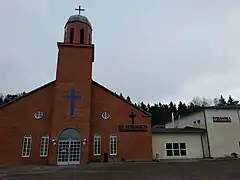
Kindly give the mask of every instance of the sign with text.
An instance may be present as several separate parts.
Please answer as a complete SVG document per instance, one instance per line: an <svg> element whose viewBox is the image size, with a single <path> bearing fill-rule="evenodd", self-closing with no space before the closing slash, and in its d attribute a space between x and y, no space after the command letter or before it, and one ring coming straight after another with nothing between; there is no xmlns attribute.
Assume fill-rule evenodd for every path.
<svg viewBox="0 0 240 180"><path fill-rule="evenodd" d="M231 117L211 117L213 118L213 122L231 122Z"/></svg>
<svg viewBox="0 0 240 180"><path fill-rule="evenodd" d="M147 132L148 125L147 127L147 125L137 124L134 123L134 119L136 116L132 111L129 115L129 118L131 118L132 124L128 124L130 125L126 124L120 125L118 126L119 132Z"/></svg>
<svg viewBox="0 0 240 180"><path fill-rule="evenodd" d="M119 125L119 132L147 132L147 125L141 125L132 124L128 125Z"/></svg>

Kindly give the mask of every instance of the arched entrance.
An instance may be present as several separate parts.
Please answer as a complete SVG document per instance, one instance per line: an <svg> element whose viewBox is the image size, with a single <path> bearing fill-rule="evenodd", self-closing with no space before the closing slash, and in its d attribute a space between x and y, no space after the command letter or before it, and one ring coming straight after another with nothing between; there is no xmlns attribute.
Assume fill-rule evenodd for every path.
<svg viewBox="0 0 240 180"><path fill-rule="evenodd" d="M81 152L81 137L78 131L74 129L64 129L60 134L58 138L57 158L57 165L67 165L80 164Z"/></svg>

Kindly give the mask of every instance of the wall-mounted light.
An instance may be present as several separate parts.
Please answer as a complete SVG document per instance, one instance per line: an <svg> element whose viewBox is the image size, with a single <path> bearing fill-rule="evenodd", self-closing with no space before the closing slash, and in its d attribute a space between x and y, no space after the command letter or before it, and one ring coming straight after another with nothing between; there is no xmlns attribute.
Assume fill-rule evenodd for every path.
<svg viewBox="0 0 240 180"><path fill-rule="evenodd" d="M83 140L83 145L86 145L87 141L87 139L85 137Z"/></svg>
<svg viewBox="0 0 240 180"><path fill-rule="evenodd" d="M56 145L57 144L55 139L54 138L52 139L52 143L55 147Z"/></svg>

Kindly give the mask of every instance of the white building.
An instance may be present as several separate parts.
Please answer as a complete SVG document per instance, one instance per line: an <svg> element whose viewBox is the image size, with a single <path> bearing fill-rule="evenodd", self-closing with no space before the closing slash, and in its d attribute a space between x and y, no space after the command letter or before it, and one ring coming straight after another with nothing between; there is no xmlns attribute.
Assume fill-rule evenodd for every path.
<svg viewBox="0 0 240 180"><path fill-rule="evenodd" d="M240 124L239 111L238 109L240 106L225 106L221 107L206 107L200 111L184 117L174 121L174 128L172 122L165 125L165 128L161 128L153 127L153 156L155 157L157 152L161 157L166 159L173 158L208 158L206 157L216 158L229 156L233 153L240 154ZM185 143L186 149L186 155L182 156L178 155L176 150L176 156L171 156L167 155L167 151L169 144L166 143ZM192 127L191 133L188 130L184 127ZM176 148L178 146L175 144Z"/></svg>
<svg viewBox="0 0 240 180"><path fill-rule="evenodd" d="M203 143L203 137L205 133L205 129L195 128L160 128L156 126L152 128L152 134L153 158L155 159L158 153L158 155L160 159L174 159L179 158L177 159L196 158L203 158L205 157Z"/></svg>

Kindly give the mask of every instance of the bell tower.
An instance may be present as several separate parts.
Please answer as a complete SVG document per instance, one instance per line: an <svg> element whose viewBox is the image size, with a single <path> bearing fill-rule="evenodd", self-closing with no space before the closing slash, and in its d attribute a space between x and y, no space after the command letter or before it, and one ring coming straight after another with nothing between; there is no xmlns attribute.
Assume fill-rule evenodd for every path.
<svg viewBox="0 0 240 180"><path fill-rule="evenodd" d="M85 11L80 7L74 10L79 11L78 14L70 16L65 26L64 41L57 43L58 49L58 57L55 87L53 107L53 112L51 132L51 137L58 141L58 137L61 131L66 128L73 128L79 132L81 138L85 143L81 147L82 154L81 155L81 163L84 163L88 161L88 156L90 143L90 130L91 108L91 98L92 76L92 64L94 60L94 46L92 43L92 27L87 17L81 15L81 11ZM56 157L57 148L51 152L53 156L49 157ZM56 164L56 159L51 159L48 161L52 164Z"/></svg>
<svg viewBox="0 0 240 180"><path fill-rule="evenodd" d="M74 9L80 12L78 13L80 14L71 16L65 26L65 30L64 41L65 43L78 44L91 44L92 38L92 28L90 23L86 17L81 15L80 16L81 11L84 11L84 9L81 9L81 6L78 7L80 8Z"/></svg>

